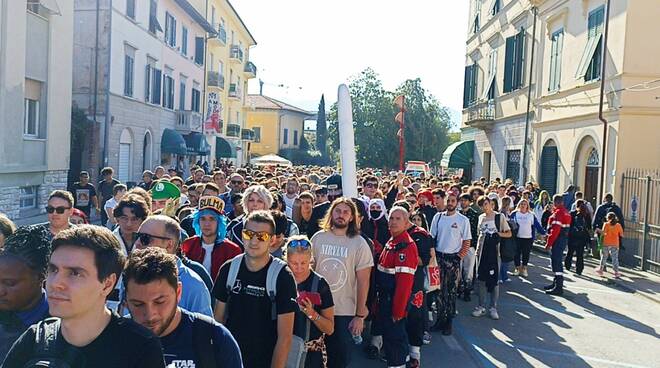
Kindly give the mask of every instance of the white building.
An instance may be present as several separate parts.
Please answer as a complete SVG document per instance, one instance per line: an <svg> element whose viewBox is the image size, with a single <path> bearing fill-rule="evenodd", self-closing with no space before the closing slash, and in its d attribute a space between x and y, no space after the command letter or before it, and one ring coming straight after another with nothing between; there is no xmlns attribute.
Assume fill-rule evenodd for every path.
<svg viewBox="0 0 660 368"><path fill-rule="evenodd" d="M25 218L44 213L48 195L53 189L66 189L69 164L71 108L71 95L73 28L73 5L71 1L57 0L42 1L36 0L0 0L0 133L0 210L13 219Z"/></svg>

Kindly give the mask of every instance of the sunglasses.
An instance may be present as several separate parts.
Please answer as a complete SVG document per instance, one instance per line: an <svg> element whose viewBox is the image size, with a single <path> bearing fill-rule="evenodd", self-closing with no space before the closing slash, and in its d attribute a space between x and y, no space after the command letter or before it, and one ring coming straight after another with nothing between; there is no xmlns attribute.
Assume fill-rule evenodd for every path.
<svg viewBox="0 0 660 368"><path fill-rule="evenodd" d="M242 230L242 239L248 241L256 237L258 241L270 241L270 240L273 236L274 235L266 232L256 232L249 230L246 229Z"/></svg>
<svg viewBox="0 0 660 368"><path fill-rule="evenodd" d="M170 238L153 235L145 233L141 233L137 232L136 235L137 239L139 239L142 244L142 245L147 246L150 244L153 239L170 240Z"/></svg>
<svg viewBox="0 0 660 368"><path fill-rule="evenodd" d="M243 183L243 181L237 181L231 180L230 183L236 185L242 185Z"/></svg>
<svg viewBox="0 0 660 368"><path fill-rule="evenodd" d="M46 208L46 212L50 214L54 213L55 212L58 214L63 214L66 210L71 209L71 207L67 207L59 206L60 207L47 206Z"/></svg>
<svg viewBox="0 0 660 368"><path fill-rule="evenodd" d="M291 248L295 248L308 249L311 247L311 242L305 239L293 239L295 240L291 240L287 243L287 247Z"/></svg>
<svg viewBox="0 0 660 368"><path fill-rule="evenodd" d="M367 183L363 185L365 186L363 187L370 188L376 188L378 187L377 183Z"/></svg>

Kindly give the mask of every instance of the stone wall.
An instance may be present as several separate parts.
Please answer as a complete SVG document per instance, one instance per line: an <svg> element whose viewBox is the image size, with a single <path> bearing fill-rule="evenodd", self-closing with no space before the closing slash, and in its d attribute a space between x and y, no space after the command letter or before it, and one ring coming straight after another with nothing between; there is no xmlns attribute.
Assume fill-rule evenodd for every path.
<svg viewBox="0 0 660 368"><path fill-rule="evenodd" d="M6 214L10 219L15 220L23 219L27 217L38 216L44 214L49 194L53 191L67 189L67 182L68 170L45 171L43 183L39 187L37 197L37 205L35 209L20 211L20 187L3 187L0 196L0 212Z"/></svg>

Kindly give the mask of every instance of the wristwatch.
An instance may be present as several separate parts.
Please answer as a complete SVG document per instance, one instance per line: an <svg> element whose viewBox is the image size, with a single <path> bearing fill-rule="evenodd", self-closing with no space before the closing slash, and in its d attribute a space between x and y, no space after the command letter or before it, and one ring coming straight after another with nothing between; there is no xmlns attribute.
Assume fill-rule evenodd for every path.
<svg viewBox="0 0 660 368"><path fill-rule="evenodd" d="M315 318L311 320L315 322L319 320L320 320L321 316L320 317L320 313L317 313L316 318Z"/></svg>

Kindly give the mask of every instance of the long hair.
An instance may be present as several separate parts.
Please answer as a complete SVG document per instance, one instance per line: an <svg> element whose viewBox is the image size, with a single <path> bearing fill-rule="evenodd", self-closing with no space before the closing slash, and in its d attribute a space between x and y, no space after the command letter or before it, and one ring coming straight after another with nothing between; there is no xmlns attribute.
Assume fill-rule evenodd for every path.
<svg viewBox="0 0 660 368"><path fill-rule="evenodd" d="M325 216L319 223L322 230L329 231L332 229L332 214L335 209L338 205L343 204L350 208L352 218L348 225L347 230L347 236L352 237L356 236L360 234L360 227L357 221L357 209L354 202L350 198L346 197L339 197L333 201Z"/></svg>

